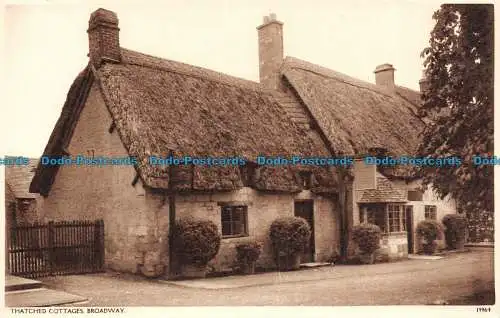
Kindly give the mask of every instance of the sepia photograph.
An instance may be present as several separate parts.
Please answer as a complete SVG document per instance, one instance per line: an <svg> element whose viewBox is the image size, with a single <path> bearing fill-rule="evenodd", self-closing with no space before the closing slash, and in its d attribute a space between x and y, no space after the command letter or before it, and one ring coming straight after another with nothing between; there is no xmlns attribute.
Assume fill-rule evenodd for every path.
<svg viewBox="0 0 500 318"><path fill-rule="evenodd" d="M7 315L78 314L121 315L139 307L158 308L205 306L249 307L288 306L288 317L293 315L293 306L324 308L323 317L345 306L365 315L409 307L412 311L434 309L449 317L496 316L494 261L494 169L500 162L494 151L494 5L486 3L443 3L435 1L207 1L59 1L7 2L4 7L4 100L1 104L2 134L0 161L4 200L4 311Z"/></svg>

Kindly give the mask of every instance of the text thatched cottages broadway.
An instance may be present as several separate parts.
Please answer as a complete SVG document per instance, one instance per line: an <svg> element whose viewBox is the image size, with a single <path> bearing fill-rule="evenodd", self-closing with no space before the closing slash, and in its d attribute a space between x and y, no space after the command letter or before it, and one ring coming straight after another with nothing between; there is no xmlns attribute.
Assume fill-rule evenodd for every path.
<svg viewBox="0 0 500 318"><path fill-rule="evenodd" d="M39 164L30 189L44 196L44 220L91 219L103 218L105 225L105 260L109 268L154 276L159 275L170 276L175 260L169 255L168 232L174 220L189 216L208 219L216 223L223 237L221 248L211 265L216 272L230 269L235 261L235 244L249 236L265 243L257 266L274 267L268 234L271 222L279 216L299 215L309 220L313 229L312 244L302 261L327 261L337 252L346 253L350 228L362 218L386 224L385 232L399 232L396 248L386 237L386 254L396 254L406 247L404 206L414 206L413 214L423 213L425 202L408 202L407 190L413 183L405 182L406 175L391 174L358 164L352 169L329 168L317 166L260 166L251 162L244 166L161 166L148 164L149 156L242 157L251 161L260 155L317 157L366 154L372 148L382 148L397 154L411 153L418 141L416 133L423 125L415 115L420 93L394 86L372 85L293 58L283 58L282 24L271 15L258 29L261 84L205 69L147 55L120 47L117 15L101 8L92 14L89 23L89 64L74 81L61 114L44 152L44 156L69 156L86 155L137 158L137 164L99 167L85 166L47 166ZM381 72L386 78L385 84L390 84L392 70ZM402 227L394 227L396 218Z"/></svg>

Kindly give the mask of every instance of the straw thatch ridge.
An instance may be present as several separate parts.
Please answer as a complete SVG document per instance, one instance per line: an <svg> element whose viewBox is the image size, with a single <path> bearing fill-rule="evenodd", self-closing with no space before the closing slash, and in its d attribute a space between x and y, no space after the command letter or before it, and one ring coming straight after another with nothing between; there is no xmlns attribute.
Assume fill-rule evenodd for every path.
<svg viewBox="0 0 500 318"><path fill-rule="evenodd" d="M294 58L286 57L281 71L306 105L324 133L333 145L336 154L351 155L367 152L369 148L385 148L398 155L415 155L423 126L423 122L415 114L416 105L407 101L398 94L379 86L361 81L343 74ZM402 87L400 92L408 93Z"/></svg>
<svg viewBox="0 0 500 318"><path fill-rule="evenodd" d="M105 63L97 70L90 67L78 77L71 89L62 113L44 154L49 155L60 154L69 141L74 121L78 118L72 111L81 111L77 105L70 106L77 100L73 97L82 92L89 83L89 78L95 78L120 137L129 154L138 160L137 170L145 185L152 188L173 189L181 191L223 191L239 189L243 186L239 167L235 166L201 166L174 167L170 171L164 166L149 165L149 156L165 157L170 155L200 157L243 157L252 162L258 155L273 156L329 156L328 150L313 143L306 133L292 122L272 93L262 88L260 84L177 62L154 57L122 48L122 63ZM316 183L314 191L335 193L337 187L334 169L313 169L309 167L283 167L271 169L263 166L255 180L255 187L260 190L293 192L300 191L302 184L296 176L299 169L313 170L321 184ZM38 170L32 184L34 191L40 189L40 183L47 192L57 171Z"/></svg>

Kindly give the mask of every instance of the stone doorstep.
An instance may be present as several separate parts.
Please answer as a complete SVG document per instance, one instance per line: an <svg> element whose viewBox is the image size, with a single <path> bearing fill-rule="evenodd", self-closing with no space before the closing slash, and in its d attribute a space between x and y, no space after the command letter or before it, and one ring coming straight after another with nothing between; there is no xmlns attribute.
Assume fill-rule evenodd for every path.
<svg viewBox="0 0 500 318"><path fill-rule="evenodd" d="M7 275L5 278L5 292L15 291L20 290L26 290L38 288L42 287L42 282L17 276Z"/></svg>
<svg viewBox="0 0 500 318"><path fill-rule="evenodd" d="M424 255L410 254L409 256L408 254L408 259L426 260L437 260L445 258L443 256L433 255Z"/></svg>
<svg viewBox="0 0 500 318"><path fill-rule="evenodd" d="M477 247L494 248L494 242L481 242L479 243L467 243L466 242L465 247Z"/></svg>
<svg viewBox="0 0 500 318"><path fill-rule="evenodd" d="M311 268L327 266L331 266L333 265L332 263L322 262L312 262L308 263L301 263L300 266L302 268Z"/></svg>
<svg viewBox="0 0 500 318"><path fill-rule="evenodd" d="M471 251L470 249L466 248L458 250L443 250L439 252L438 252L434 255L442 256L449 255L447 254L462 253L466 253Z"/></svg>

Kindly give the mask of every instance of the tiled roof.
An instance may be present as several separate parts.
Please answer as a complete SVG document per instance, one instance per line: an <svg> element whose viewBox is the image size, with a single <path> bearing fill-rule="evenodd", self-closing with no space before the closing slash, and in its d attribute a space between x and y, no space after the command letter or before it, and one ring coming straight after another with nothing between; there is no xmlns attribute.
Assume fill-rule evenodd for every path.
<svg viewBox="0 0 500 318"><path fill-rule="evenodd" d="M39 160L31 158L28 165L5 165L5 183L9 186L13 193L16 198L37 198L39 195L32 193L29 192L29 187L32 179L35 173L36 168Z"/></svg>
<svg viewBox="0 0 500 318"><path fill-rule="evenodd" d="M407 202L407 191L403 189L398 189L393 187L391 181L386 178L382 177L377 177L377 189L368 189L363 191L361 198L357 203L371 203L394 202Z"/></svg>

